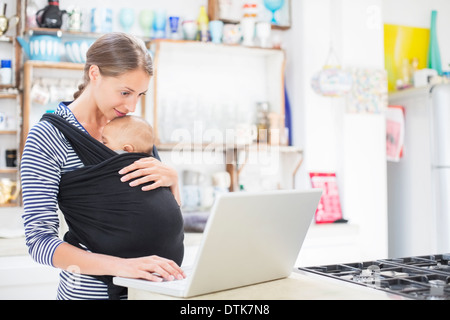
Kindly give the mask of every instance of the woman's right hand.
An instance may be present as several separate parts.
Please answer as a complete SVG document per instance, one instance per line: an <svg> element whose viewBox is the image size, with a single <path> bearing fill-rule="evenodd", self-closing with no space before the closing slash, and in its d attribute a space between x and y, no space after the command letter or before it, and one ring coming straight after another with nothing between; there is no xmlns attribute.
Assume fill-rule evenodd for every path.
<svg viewBox="0 0 450 320"><path fill-rule="evenodd" d="M124 259L122 261L122 265L119 269L117 276L132 278L146 279L146 280L159 282L165 280L169 281L177 279L178 280L184 279L186 276L184 272L174 261L153 255L145 257Z"/></svg>
<svg viewBox="0 0 450 320"><path fill-rule="evenodd" d="M139 278L159 282L165 280L169 280L182 279L186 277L184 272L174 261L157 256L156 255L137 258L120 258L107 255L94 253L80 249L67 243L61 243L55 250L53 257L53 266L66 270L83 274L94 275L108 275L132 278Z"/></svg>

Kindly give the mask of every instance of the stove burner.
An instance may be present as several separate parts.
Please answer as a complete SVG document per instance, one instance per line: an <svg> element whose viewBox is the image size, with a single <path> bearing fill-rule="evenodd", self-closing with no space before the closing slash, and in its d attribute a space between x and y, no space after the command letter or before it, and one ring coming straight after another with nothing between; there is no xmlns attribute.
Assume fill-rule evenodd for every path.
<svg viewBox="0 0 450 320"><path fill-rule="evenodd" d="M298 269L365 286L414 299L429 300L450 300L450 254L446 254L388 259L383 259L372 261L308 267L302 267Z"/></svg>

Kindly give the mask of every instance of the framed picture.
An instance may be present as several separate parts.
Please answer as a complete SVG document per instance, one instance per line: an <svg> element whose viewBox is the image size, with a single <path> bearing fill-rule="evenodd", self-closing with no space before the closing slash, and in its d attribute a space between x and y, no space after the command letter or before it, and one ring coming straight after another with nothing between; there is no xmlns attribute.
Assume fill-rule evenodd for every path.
<svg viewBox="0 0 450 320"><path fill-rule="evenodd" d="M284 30L289 29L291 25L291 0L277 1L283 5L278 9L274 6L271 12L266 6L264 0L243 1L241 0L208 0L208 13L211 20L220 20L226 23L239 23L244 16L245 15L256 16L258 21L268 21L272 23L272 28ZM273 2L278 2L276 1L270 1Z"/></svg>

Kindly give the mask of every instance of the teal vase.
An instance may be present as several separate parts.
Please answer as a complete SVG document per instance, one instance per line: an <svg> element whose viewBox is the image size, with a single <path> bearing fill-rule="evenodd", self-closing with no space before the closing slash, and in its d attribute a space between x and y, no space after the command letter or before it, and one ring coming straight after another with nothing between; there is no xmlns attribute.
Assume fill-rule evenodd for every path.
<svg viewBox="0 0 450 320"><path fill-rule="evenodd" d="M427 66L428 68L436 70L439 75L442 75L441 59L440 54L437 36L436 22L437 18L437 11L433 10L431 14L430 38L428 53L428 59Z"/></svg>

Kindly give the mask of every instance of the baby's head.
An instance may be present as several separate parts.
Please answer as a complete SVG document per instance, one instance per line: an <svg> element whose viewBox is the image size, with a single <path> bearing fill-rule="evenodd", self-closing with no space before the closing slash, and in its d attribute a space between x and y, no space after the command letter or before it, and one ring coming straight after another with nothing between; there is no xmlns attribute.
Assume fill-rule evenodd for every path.
<svg viewBox="0 0 450 320"><path fill-rule="evenodd" d="M106 146L115 151L140 152L152 154L153 146L153 129L143 118L135 116L128 115L123 117L119 117L112 120L104 127L102 134L102 141Z"/></svg>

